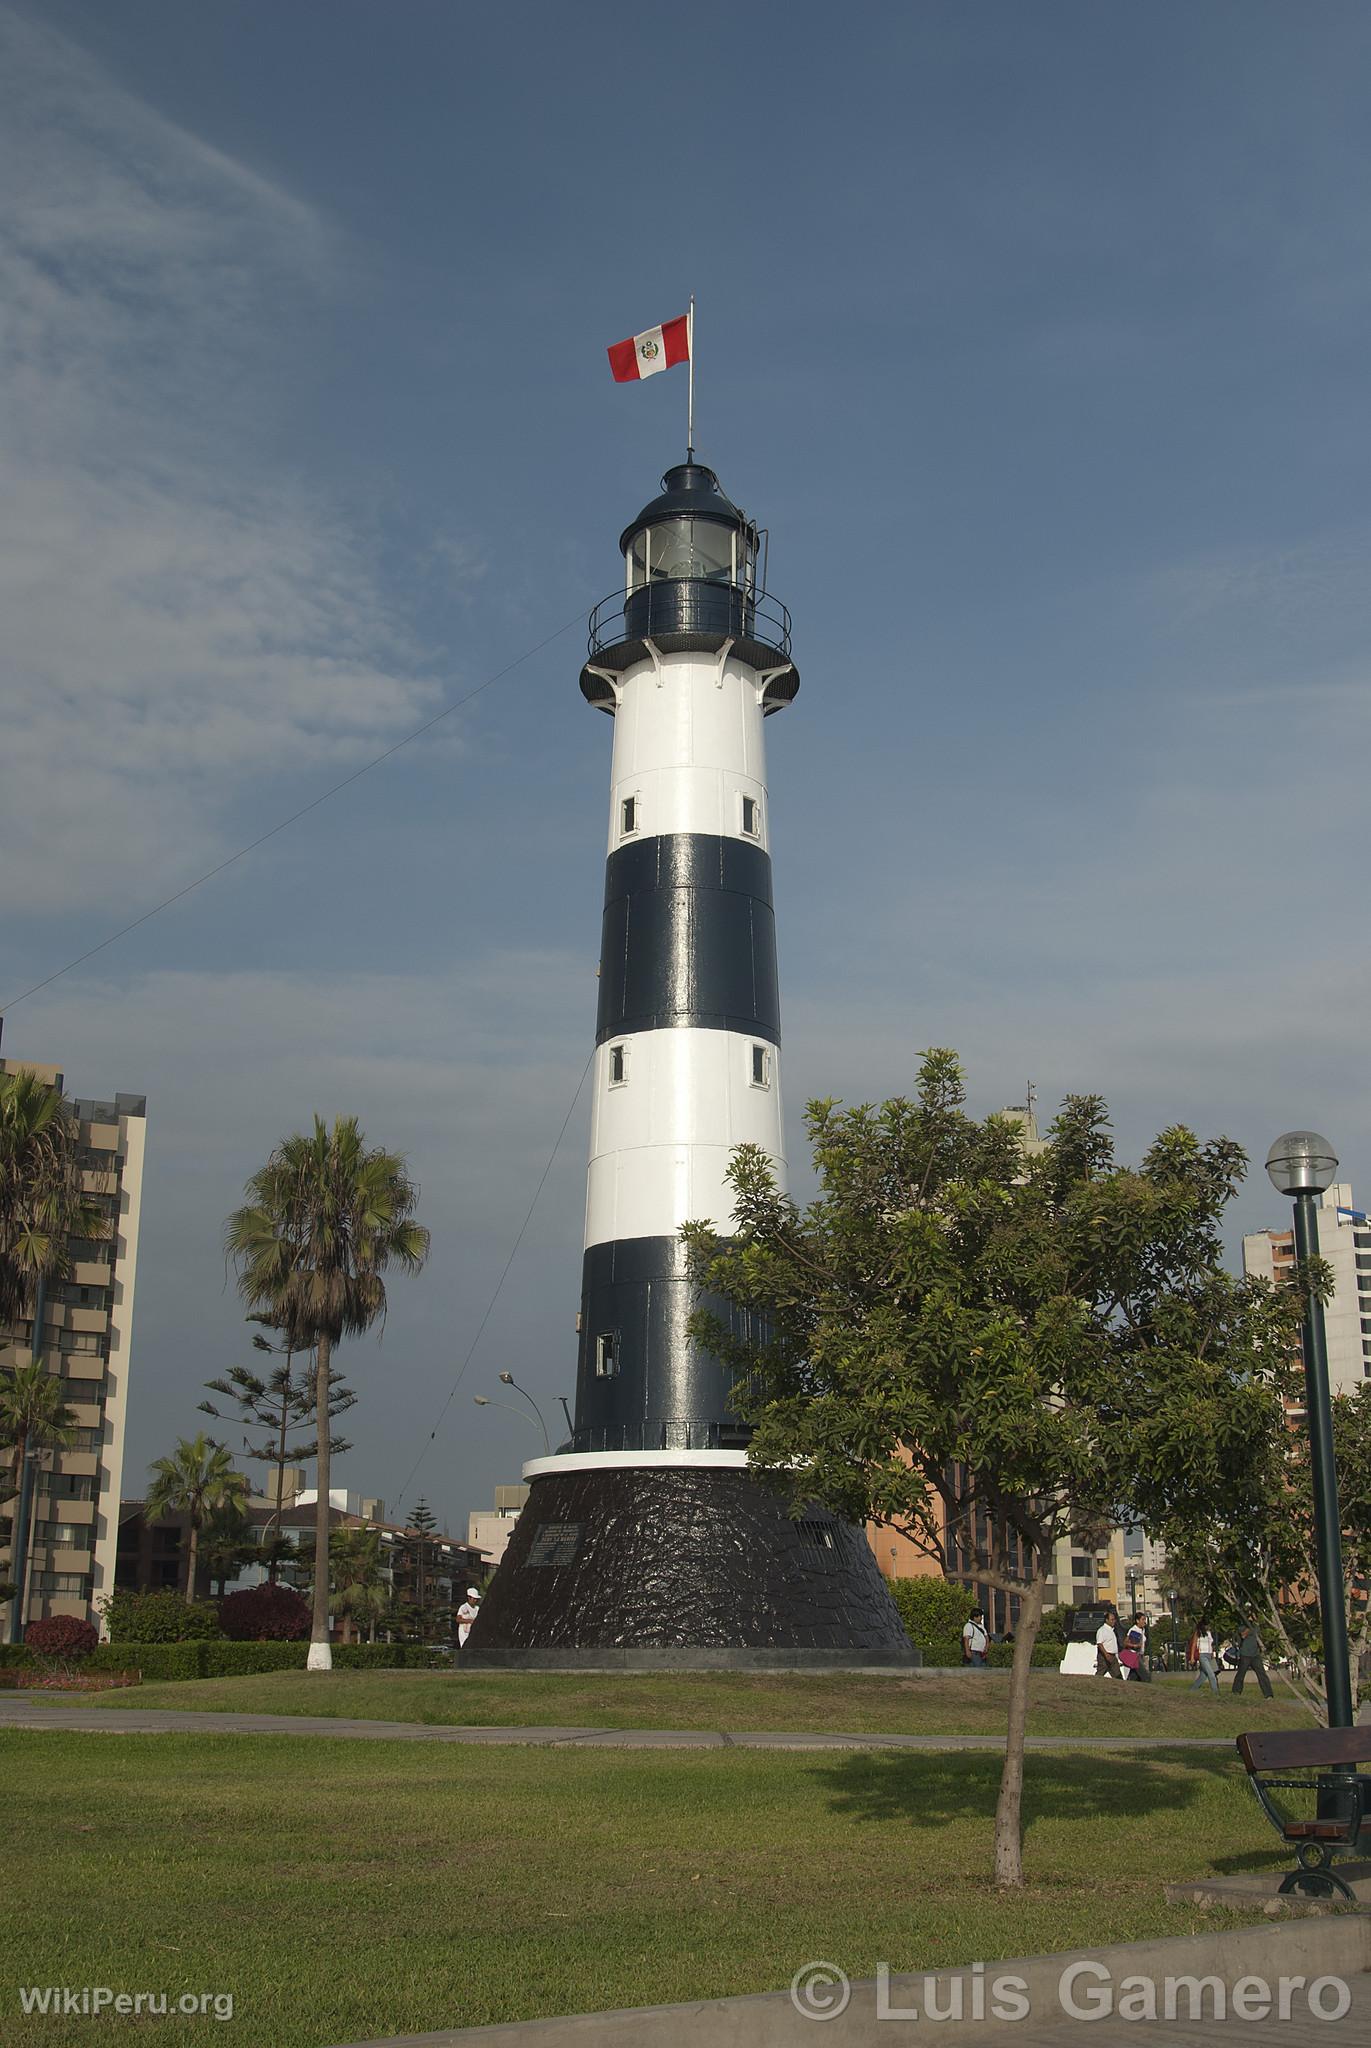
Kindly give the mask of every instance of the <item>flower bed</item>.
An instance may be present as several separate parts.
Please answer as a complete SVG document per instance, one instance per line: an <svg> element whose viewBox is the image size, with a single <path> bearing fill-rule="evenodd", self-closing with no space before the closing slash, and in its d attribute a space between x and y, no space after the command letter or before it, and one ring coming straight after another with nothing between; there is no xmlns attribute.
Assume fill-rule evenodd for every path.
<svg viewBox="0 0 1371 2048"><path fill-rule="evenodd" d="M135 1670L87 1673L51 1672L38 1669L11 1669L5 1676L5 1682L13 1689L88 1693L133 1686L141 1684L141 1674Z"/></svg>

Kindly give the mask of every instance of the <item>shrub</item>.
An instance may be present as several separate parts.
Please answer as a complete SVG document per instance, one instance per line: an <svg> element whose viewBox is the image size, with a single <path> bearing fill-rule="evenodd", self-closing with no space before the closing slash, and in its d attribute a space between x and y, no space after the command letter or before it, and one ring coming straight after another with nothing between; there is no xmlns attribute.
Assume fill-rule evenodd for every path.
<svg viewBox="0 0 1371 2048"><path fill-rule="evenodd" d="M249 1675L283 1669L304 1670L309 1647L306 1642L220 1640L164 1643L127 1643L102 1645L91 1658L87 1669L108 1672L137 1669L147 1682ZM419 1645L333 1645L334 1663L340 1668L448 1668L449 1661L432 1648Z"/></svg>
<svg viewBox="0 0 1371 2048"><path fill-rule="evenodd" d="M926 1664L947 1661L961 1663L961 1628L977 1605L976 1596L936 1575L894 1579L889 1582L891 1593L907 1634L922 1654ZM949 1661L944 1654L948 1642L955 1642L955 1654Z"/></svg>
<svg viewBox="0 0 1371 2048"><path fill-rule="evenodd" d="M218 1613L211 1603L187 1603L177 1592L169 1590L153 1593L115 1592L103 1605L111 1643L163 1644L216 1639L221 1633Z"/></svg>
<svg viewBox="0 0 1371 2048"><path fill-rule="evenodd" d="M145 1679L179 1680L203 1677L202 1660L210 1645L203 1641L141 1643L123 1642L102 1645L91 1660L88 1668L99 1671L139 1670Z"/></svg>
<svg viewBox="0 0 1371 2048"><path fill-rule="evenodd" d="M295 1642L308 1638L311 1624L311 1606L301 1594L287 1587L266 1583L229 1594L220 1602L219 1617L222 1633L232 1641L270 1641Z"/></svg>
<svg viewBox="0 0 1371 2048"><path fill-rule="evenodd" d="M25 1629L24 1640L37 1659L50 1671L66 1671L72 1664L88 1658L98 1646L98 1634L93 1624L76 1616L53 1616L30 1622Z"/></svg>
<svg viewBox="0 0 1371 2048"><path fill-rule="evenodd" d="M1043 1645L1064 1645L1067 1640L1067 1633L1071 1617L1075 1611L1072 1603L1066 1602L1045 1610L1040 1624L1038 1641Z"/></svg>
<svg viewBox="0 0 1371 2048"><path fill-rule="evenodd" d="M23 1643L17 1644L0 1644L0 1669L13 1668L25 1668L33 1665L34 1659L32 1651Z"/></svg>

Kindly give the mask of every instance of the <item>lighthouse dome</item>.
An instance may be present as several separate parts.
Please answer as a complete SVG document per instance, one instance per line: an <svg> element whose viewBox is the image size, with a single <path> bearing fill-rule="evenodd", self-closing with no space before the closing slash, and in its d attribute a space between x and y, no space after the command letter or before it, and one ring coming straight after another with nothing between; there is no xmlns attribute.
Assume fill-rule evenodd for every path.
<svg viewBox="0 0 1371 2048"><path fill-rule="evenodd" d="M709 467L692 461L670 468L663 478L660 494L647 504L620 537L620 550L627 555L631 543L647 528L664 528L674 522L701 520L745 536L755 557L757 529L723 492L716 475Z"/></svg>

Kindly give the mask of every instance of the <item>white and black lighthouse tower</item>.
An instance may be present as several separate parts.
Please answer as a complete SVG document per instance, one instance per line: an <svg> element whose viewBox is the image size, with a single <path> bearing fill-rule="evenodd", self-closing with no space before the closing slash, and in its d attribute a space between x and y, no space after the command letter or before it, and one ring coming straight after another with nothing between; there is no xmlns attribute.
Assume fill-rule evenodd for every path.
<svg viewBox="0 0 1371 2048"><path fill-rule="evenodd" d="M784 1183L780 1015L764 720L797 696L788 612L764 591L764 535L725 495L711 469L688 459L623 533L624 586L594 612L580 690L614 725L574 1430L567 1445L524 1467L532 1491L467 1647L471 1662L666 1665L912 1662L909 1646L863 1535L817 1507L798 1520L746 1471L747 1429L730 1412L728 1374L687 1329L700 1298L688 1277L681 1224L699 1218L730 1230L729 1155L745 1141L769 1153Z"/></svg>

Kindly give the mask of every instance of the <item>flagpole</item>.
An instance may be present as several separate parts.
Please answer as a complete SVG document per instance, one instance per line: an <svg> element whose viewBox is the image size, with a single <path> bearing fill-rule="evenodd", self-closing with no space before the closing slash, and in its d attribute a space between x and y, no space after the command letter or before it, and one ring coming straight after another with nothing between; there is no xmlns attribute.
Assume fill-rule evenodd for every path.
<svg viewBox="0 0 1371 2048"><path fill-rule="evenodd" d="M693 293L690 299L688 317L688 421L687 460L694 461L694 389L695 367L694 325L695 299Z"/></svg>

